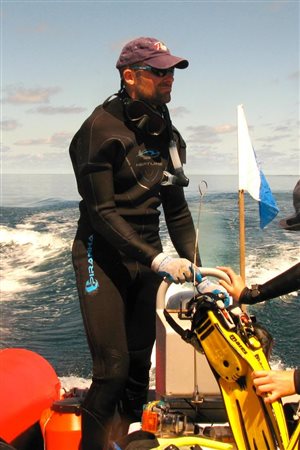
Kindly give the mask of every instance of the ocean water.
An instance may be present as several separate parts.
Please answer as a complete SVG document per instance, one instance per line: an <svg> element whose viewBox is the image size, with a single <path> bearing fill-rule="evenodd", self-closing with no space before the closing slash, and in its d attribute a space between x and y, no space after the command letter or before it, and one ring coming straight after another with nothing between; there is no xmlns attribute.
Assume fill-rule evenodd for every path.
<svg viewBox="0 0 300 450"><path fill-rule="evenodd" d="M91 374L91 363L81 319L71 260L71 249L78 217L78 196L73 175L3 175L0 239L1 251L1 294L0 329L1 347L22 347L38 352L51 363L60 377L67 383L74 384L89 382ZM199 228L199 244L203 265L207 267L219 265L231 265L235 270L239 271L239 251L237 178L233 176L200 176L192 175L186 195L195 223ZM259 230L258 204L246 194L246 269L247 283L264 282L300 261L300 234L289 232L278 228L278 220L293 213L292 190L297 181L295 176L267 177L281 212L265 230ZM251 307L251 312L257 316L257 320L268 328L275 340L271 363L275 367L294 367L299 365L300 317L300 291ZM166 227L162 221L161 236L167 251L173 251L166 232ZM199 186L203 195L199 195Z"/></svg>

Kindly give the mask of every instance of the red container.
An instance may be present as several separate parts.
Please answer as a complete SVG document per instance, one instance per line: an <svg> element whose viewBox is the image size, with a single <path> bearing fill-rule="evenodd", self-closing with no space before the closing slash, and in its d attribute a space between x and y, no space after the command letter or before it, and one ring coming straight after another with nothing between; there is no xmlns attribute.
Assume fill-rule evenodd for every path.
<svg viewBox="0 0 300 450"><path fill-rule="evenodd" d="M10 444L19 436L28 430L36 423L38 423L43 410L48 407L56 400L60 398L60 382L52 366L42 357L36 353L25 349L9 348L0 351L0 397L1 401L0 414L0 437Z"/></svg>
<svg viewBox="0 0 300 450"><path fill-rule="evenodd" d="M80 450L81 432L81 426L80 403L76 398L67 398L63 400L54 402L52 406L43 412L40 423L44 440L44 446L45 450Z"/></svg>

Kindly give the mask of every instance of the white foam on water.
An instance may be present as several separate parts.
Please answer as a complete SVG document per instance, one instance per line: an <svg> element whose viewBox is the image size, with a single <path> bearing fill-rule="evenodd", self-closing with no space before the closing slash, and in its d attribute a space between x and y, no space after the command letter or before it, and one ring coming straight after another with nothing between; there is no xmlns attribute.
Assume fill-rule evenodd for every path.
<svg viewBox="0 0 300 450"><path fill-rule="evenodd" d="M273 248L271 252L267 245L250 254L246 260L246 274L248 283L256 283L261 284L271 279L287 270L299 262L300 262L299 249L296 245L290 245L290 243L285 243L279 242L275 252Z"/></svg>
<svg viewBox="0 0 300 450"><path fill-rule="evenodd" d="M40 265L56 257L65 247L70 245L65 240L56 235L47 231L34 231L30 224L25 225L23 224L13 228L2 226L0 228L1 256L1 266L0 270L1 276L1 284L2 300L8 300L13 297L11 294L37 289L38 283L31 283L36 280L41 276Z"/></svg>
<svg viewBox="0 0 300 450"><path fill-rule="evenodd" d="M80 377L73 375L75 376L70 375L72 376L65 376L59 377L60 382L62 387L66 392L74 388L83 389L89 388L91 384L92 380L91 379L87 379Z"/></svg>

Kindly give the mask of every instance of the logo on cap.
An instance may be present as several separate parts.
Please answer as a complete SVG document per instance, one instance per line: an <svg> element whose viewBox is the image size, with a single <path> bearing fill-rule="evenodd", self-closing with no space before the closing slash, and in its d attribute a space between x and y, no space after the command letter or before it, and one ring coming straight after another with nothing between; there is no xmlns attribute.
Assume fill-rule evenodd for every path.
<svg viewBox="0 0 300 450"><path fill-rule="evenodd" d="M158 43L157 41L154 45L157 51L166 51L168 50L165 44L163 43L158 41Z"/></svg>

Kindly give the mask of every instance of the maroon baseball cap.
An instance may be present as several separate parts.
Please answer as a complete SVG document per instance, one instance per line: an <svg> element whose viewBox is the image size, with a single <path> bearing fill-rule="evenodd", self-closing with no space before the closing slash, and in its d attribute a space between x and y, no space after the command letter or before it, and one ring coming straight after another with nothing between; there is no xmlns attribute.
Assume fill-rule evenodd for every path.
<svg viewBox="0 0 300 450"><path fill-rule="evenodd" d="M187 68L189 64L187 60L176 56L171 55L169 50L164 43L155 38L147 37L139 37L127 43L123 48L116 64L117 69L132 65L138 62L144 62L157 69L165 69L175 67L181 69Z"/></svg>

